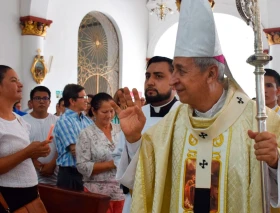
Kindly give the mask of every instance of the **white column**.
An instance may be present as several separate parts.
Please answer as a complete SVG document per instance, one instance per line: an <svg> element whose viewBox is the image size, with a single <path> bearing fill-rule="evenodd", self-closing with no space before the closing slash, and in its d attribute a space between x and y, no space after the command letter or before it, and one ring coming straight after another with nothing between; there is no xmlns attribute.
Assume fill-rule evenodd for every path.
<svg viewBox="0 0 280 213"><path fill-rule="evenodd" d="M40 49L41 53L40 54L44 56L44 37L31 35L23 35L22 38L22 53L21 51L22 59L22 69L21 67L22 78L21 80L23 84L23 95L22 104L24 109L27 105L27 103L30 98L30 91L35 87L39 85L34 81L34 80L32 76L31 69L34 58L38 54L37 50Z"/></svg>
<svg viewBox="0 0 280 213"><path fill-rule="evenodd" d="M53 22L47 19L49 0L20 0L20 4L19 13L21 18L20 19L21 24L27 25L26 27L21 25L22 31L22 36L21 43L22 47L21 54L21 69L19 70L21 78L23 85L23 92L22 107L24 110L27 106L27 101L29 100L30 92L34 87L38 85L34 80L30 71L34 58L38 54L37 50L40 49L41 51L40 55L44 56L44 38L46 34L45 26L49 26ZM40 31L36 23L42 23L43 28ZM27 22L31 20L33 22Z"/></svg>
<svg viewBox="0 0 280 213"><path fill-rule="evenodd" d="M270 68L276 70L280 75L280 44L275 44L270 46L270 54L273 58L273 59L270 63Z"/></svg>
<svg viewBox="0 0 280 213"><path fill-rule="evenodd" d="M264 29L264 31L266 34L270 48L269 49L269 56L270 54L273 58L273 60L269 62L268 67L275 70L280 74L280 38L279 40L280 34L280 28L272 28L268 29Z"/></svg>

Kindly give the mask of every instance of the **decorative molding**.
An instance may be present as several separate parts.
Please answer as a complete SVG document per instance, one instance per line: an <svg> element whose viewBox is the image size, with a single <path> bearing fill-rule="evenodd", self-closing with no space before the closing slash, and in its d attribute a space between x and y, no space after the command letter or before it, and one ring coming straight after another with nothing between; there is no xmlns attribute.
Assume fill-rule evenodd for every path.
<svg viewBox="0 0 280 213"><path fill-rule="evenodd" d="M45 37L47 32L47 28L51 26L52 21L50 20L43 19L38 17L30 16L26 16L24 17L20 17L20 26L22 31L22 35L32 35Z"/></svg>
<svg viewBox="0 0 280 213"><path fill-rule="evenodd" d="M176 0L177 10L180 11L180 7L181 3L182 0ZM213 0L208 0L210 4L211 8L213 8L215 4L215 1Z"/></svg>
<svg viewBox="0 0 280 213"><path fill-rule="evenodd" d="M280 28L269 28L267 29L262 30L266 33L266 35L269 45L271 45L280 44Z"/></svg>

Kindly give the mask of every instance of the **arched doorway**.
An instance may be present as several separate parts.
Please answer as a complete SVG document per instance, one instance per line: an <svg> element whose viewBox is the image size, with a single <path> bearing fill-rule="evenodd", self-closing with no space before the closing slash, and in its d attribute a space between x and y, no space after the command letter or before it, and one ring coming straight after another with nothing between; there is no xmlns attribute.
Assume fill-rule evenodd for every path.
<svg viewBox="0 0 280 213"><path fill-rule="evenodd" d="M89 12L83 19L81 23L79 28L78 45L78 84L84 86L87 94L95 94L101 92L105 92L112 95L116 92L119 87L119 43L117 34L115 29L111 21L103 14L99 12Z"/></svg>

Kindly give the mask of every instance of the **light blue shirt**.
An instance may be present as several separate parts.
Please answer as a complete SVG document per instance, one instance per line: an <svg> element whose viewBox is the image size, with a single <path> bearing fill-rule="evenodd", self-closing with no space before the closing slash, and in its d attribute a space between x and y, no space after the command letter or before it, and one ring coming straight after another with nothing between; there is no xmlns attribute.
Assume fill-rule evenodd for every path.
<svg viewBox="0 0 280 213"><path fill-rule="evenodd" d="M92 120L87 117L82 113L79 116L77 112L76 112L67 108L64 114L60 116L55 126L54 131L54 139L56 146L58 154L57 163L58 166L69 167L76 167L76 159L71 153L69 147L72 144L76 144L76 142L81 131L82 130L89 126L93 124Z"/></svg>

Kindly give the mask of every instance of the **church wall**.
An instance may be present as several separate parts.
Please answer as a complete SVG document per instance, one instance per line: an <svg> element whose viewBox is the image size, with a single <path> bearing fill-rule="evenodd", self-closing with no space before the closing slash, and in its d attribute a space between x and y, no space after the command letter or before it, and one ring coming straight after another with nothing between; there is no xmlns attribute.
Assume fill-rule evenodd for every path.
<svg viewBox="0 0 280 213"><path fill-rule="evenodd" d="M278 18L279 14L280 2L276 0L271 0L273 1L267 1L267 9L268 7L267 14L267 23L266 28L279 28L280 24L279 17Z"/></svg>
<svg viewBox="0 0 280 213"><path fill-rule="evenodd" d="M8 65L14 69L19 75L20 78L21 76L21 33L19 25L19 7L20 9L19 1L5 1L1 1L0 6L0 60L0 64Z"/></svg>
<svg viewBox="0 0 280 213"><path fill-rule="evenodd" d="M139 1L123 0L78 0L60 0L58 1L50 1L48 11L48 15L47 19L53 20L53 23L48 31L45 44L45 50L44 52L47 62L50 56L53 56L53 62L50 70L43 84L49 87L54 95L52 98L52 111L54 111L55 104L58 100L55 96L55 90L63 90L64 86L69 83L77 83L77 71L78 29L81 21L86 14L92 11L98 11L103 13L108 16L115 26L119 36L120 50L120 87L128 86L130 89L136 87L138 90L143 92L145 63L147 48L148 26L148 17L144 0Z"/></svg>
<svg viewBox="0 0 280 213"><path fill-rule="evenodd" d="M49 4L44 4L48 12L42 10L42 17L53 21L47 32L43 54L47 65L48 65L50 56L54 56L50 70L42 84L50 88L52 95L52 102L50 111L55 112L55 105L58 99L55 96L56 91L62 90L67 83L77 83L77 69L78 29L81 21L86 14L92 11L98 11L106 14L114 24L119 37L120 49L120 79L119 83L120 87L136 88L143 93L144 77L148 38L148 13L145 0L132 1L130 0L78 0L61 0L57 1L49 1ZM16 1L0 1L0 16L1 20L0 25L1 32L0 37L1 46L0 51L0 64L7 64L16 70L21 78L22 58L21 54L22 46L22 40L21 31L19 25L19 17L26 14L21 14L20 7L20 0ZM41 10L37 8L31 8L32 16L39 16ZM26 104L22 103L24 109ZM25 85L29 82L23 82ZM32 61L29 62L31 67ZM23 98L28 100L28 97Z"/></svg>
<svg viewBox="0 0 280 213"><path fill-rule="evenodd" d="M178 22L179 18L179 14L178 12L174 12L174 14L168 14L165 19L164 21L159 20L157 16L153 14L154 15L149 15L149 41L148 45L147 56L150 58L154 56L154 53L156 45L160 38L165 32L167 30L176 23Z"/></svg>
<svg viewBox="0 0 280 213"><path fill-rule="evenodd" d="M176 7L174 7L175 3L174 2L176 1L172 1L174 5L172 5L170 2L168 6L169 6L173 9L174 13L172 14L168 14L165 19L165 20L162 21L158 19L156 15L149 15L149 40L148 45L147 56L150 57L154 56L154 53L156 45L160 38L165 32L169 28L173 25L178 22L179 18L179 12L176 11ZM234 16L241 19L241 18L236 8L235 2L234 1L230 3L226 2L222 0L217 0L214 8L213 12L218 13L222 13ZM267 27L268 18L267 13L267 7L266 2L262 1L261 0L260 4L262 19L262 27L265 28ZM265 33L262 33L262 37L264 49L268 49L268 45ZM238 30L239 29L236 29L237 33L243 33L238 31ZM252 48L252 52L254 51Z"/></svg>

